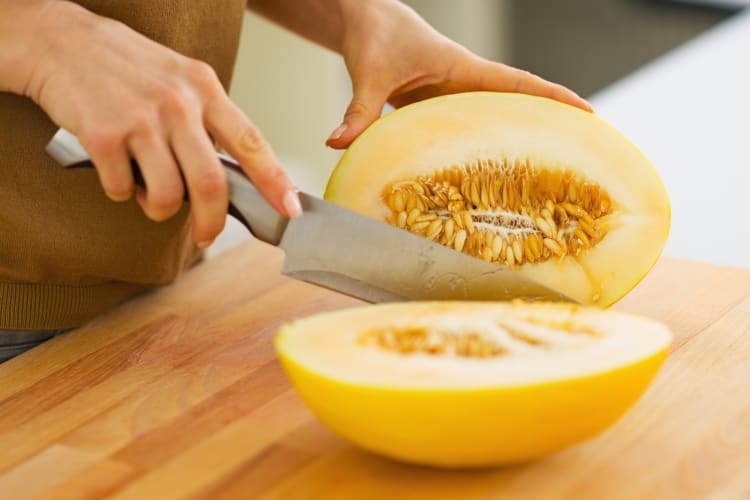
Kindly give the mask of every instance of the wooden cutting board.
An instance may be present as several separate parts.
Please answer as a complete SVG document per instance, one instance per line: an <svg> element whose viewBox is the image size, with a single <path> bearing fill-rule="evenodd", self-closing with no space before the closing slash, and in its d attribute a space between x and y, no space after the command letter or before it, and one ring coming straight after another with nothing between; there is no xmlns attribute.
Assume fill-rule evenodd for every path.
<svg viewBox="0 0 750 500"><path fill-rule="evenodd" d="M292 391L274 356L271 339L281 322L312 313L355 305L357 301L280 276L281 252L253 241L191 270L174 285L131 302L84 327L55 339L0 366L0 498L96 498L107 496L124 499L207 498L339 498L344 499L419 498L628 499L639 498L750 498L750 271L665 258L617 308L658 318L670 326L676 335L673 351L652 388L624 418L597 438L546 459L516 467L454 472L403 465L357 450L321 426Z"/></svg>

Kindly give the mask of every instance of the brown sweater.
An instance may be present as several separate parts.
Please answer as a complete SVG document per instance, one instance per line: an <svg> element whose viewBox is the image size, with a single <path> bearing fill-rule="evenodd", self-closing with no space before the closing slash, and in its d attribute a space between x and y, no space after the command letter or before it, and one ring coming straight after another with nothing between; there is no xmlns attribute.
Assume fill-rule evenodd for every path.
<svg viewBox="0 0 750 500"><path fill-rule="evenodd" d="M190 242L188 209L184 206L176 216L165 222L155 223L147 219L136 202L114 203L105 196L93 169L63 169L46 155L44 148L57 128L31 100L0 91L0 329L51 329L77 326L139 292L171 282L183 269L195 260L197 253ZM205 61L214 67L225 87L229 85L237 49L245 0L82 0L77 2L95 13L120 20L147 36L188 56Z"/></svg>

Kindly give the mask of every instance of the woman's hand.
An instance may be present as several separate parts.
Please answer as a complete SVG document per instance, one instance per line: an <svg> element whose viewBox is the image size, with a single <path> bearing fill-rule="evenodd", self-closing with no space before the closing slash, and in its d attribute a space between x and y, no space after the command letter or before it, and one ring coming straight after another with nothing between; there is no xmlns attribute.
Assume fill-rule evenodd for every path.
<svg viewBox="0 0 750 500"><path fill-rule="evenodd" d="M75 4L63 1L29 1L26 9L18 8L16 23L26 23L30 38L16 42L34 44L36 51L23 59L20 73L28 76L13 88L0 80L0 87L29 96L44 109L55 123L76 135L93 160L105 192L114 201L128 200L134 194L148 217L157 221L169 218L179 210L186 187L191 199L193 241L207 247L223 228L228 201L228 189L224 170L217 158L212 138L237 159L259 190L279 212L292 216L300 214L299 199L292 183L258 128L230 101L213 70L207 64L183 56L143 36L121 23L95 15ZM147 188L135 188L129 162L131 156L139 162Z"/></svg>
<svg viewBox="0 0 750 500"><path fill-rule="evenodd" d="M339 49L344 58L353 83L353 97L341 125L334 130L327 142L330 147L345 148L368 126L379 117L386 102L398 107L430 97L452 93L477 90L518 92L552 98L591 111L591 105L568 89L516 68L483 59L437 32L408 7L395 0L339 0L342 30Z"/></svg>

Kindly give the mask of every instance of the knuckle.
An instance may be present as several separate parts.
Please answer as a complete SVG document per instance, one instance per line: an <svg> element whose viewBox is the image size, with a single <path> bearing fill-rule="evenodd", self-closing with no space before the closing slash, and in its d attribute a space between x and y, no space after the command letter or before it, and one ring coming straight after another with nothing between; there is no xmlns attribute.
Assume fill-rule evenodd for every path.
<svg viewBox="0 0 750 500"><path fill-rule="evenodd" d="M177 87L167 94L162 97L161 104L161 108L165 115L173 119L185 120L191 115L192 103L192 99L189 92L180 87Z"/></svg>
<svg viewBox="0 0 750 500"><path fill-rule="evenodd" d="M224 228L226 217L222 216L214 217L204 219L199 222L198 218L194 216L194 222L193 229L199 240L203 241L212 240L219 235Z"/></svg>
<svg viewBox="0 0 750 500"><path fill-rule="evenodd" d="M125 178L119 177L110 178L103 182L104 190L108 197L114 201L124 201L130 199L132 195L133 187L133 181Z"/></svg>
<svg viewBox="0 0 750 500"><path fill-rule="evenodd" d="M227 191L227 182L226 175L222 168L218 167L207 169L201 173L195 185L196 196L206 199L215 199L223 197Z"/></svg>
<svg viewBox="0 0 750 500"><path fill-rule="evenodd" d="M150 78L144 82L145 92L148 97L159 102L161 102L169 97L173 92L174 88L174 84L171 83L159 78Z"/></svg>
<svg viewBox="0 0 750 500"><path fill-rule="evenodd" d="M223 88L215 71L211 65L199 60L192 60L187 69L191 78L195 84L201 91L213 94Z"/></svg>
<svg viewBox="0 0 750 500"><path fill-rule="evenodd" d="M163 186L158 189L153 190L147 195L148 206L150 210L150 216L155 220L164 220L169 218L175 214L181 207L183 194L183 189L180 185Z"/></svg>
<svg viewBox="0 0 750 500"><path fill-rule="evenodd" d="M101 127L86 129L80 132L78 137L81 143L88 152L97 155L101 155L108 156L117 152L123 147L126 135L124 132L113 127L99 126Z"/></svg>
<svg viewBox="0 0 750 500"><path fill-rule="evenodd" d="M216 74L211 65L203 61L196 59L190 59L188 63L188 69L193 76L197 79L202 80L212 80L217 78Z"/></svg>
<svg viewBox="0 0 750 500"><path fill-rule="evenodd" d="M178 80L168 81L153 80L147 83L147 93L149 101L149 108L159 110L165 116L180 118L184 117L188 114L191 107L192 96L187 84ZM144 110L143 114L148 116L148 112Z"/></svg>
<svg viewBox="0 0 750 500"><path fill-rule="evenodd" d="M522 92L530 82L536 78L536 76L530 72L522 69L518 69L517 71L515 83L513 91L516 92Z"/></svg>
<svg viewBox="0 0 750 500"><path fill-rule="evenodd" d="M126 128L132 132L137 132L144 129L150 128L151 124L151 114L148 110L152 107L148 104L143 103L134 106L129 110L124 121Z"/></svg>
<svg viewBox="0 0 750 500"><path fill-rule="evenodd" d="M179 72L184 64L184 62L187 58L183 55L177 52L171 52L163 54L163 58L161 59L160 64L162 68L171 74L175 74Z"/></svg>
<svg viewBox="0 0 750 500"><path fill-rule="evenodd" d="M369 115L371 111L369 107L362 101L358 99L353 99L350 103L345 113L345 118L349 118L356 115Z"/></svg>
<svg viewBox="0 0 750 500"><path fill-rule="evenodd" d="M559 99L570 95L573 93L569 89L559 84L551 84L548 89L549 96L555 99Z"/></svg>
<svg viewBox="0 0 750 500"><path fill-rule="evenodd" d="M130 117L129 128L133 136L137 137L138 141L148 146L154 146L159 140L160 134L158 130L158 126L156 121L151 115L151 113L141 112L133 112Z"/></svg>
<svg viewBox="0 0 750 500"><path fill-rule="evenodd" d="M274 184L280 185L287 180L287 174L283 167L279 164L275 164L269 168L268 176L270 181Z"/></svg>
<svg viewBox="0 0 750 500"><path fill-rule="evenodd" d="M269 145L264 137L258 128L251 124L245 127L240 136L239 141L239 148L242 153L254 155L266 153L269 149Z"/></svg>

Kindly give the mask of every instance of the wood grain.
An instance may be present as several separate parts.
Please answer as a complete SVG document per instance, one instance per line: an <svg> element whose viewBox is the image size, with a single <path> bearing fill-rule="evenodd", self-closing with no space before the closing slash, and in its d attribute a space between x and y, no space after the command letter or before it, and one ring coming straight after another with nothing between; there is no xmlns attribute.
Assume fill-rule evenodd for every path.
<svg viewBox="0 0 750 500"><path fill-rule="evenodd" d="M668 324L677 338L662 372L645 396L623 419L597 438L546 459L521 466L456 472L404 465L363 452L336 437L317 422L290 387L274 355L272 339L280 324L295 317L359 304L352 299L280 276L281 252L253 241L188 272L176 284L132 301L80 329L54 339L0 366L0 499L47 498L212 498L312 499L317 498L573 498L577 499L688 498L750 499L750 285L750 271L666 258L616 308L654 317Z"/></svg>

